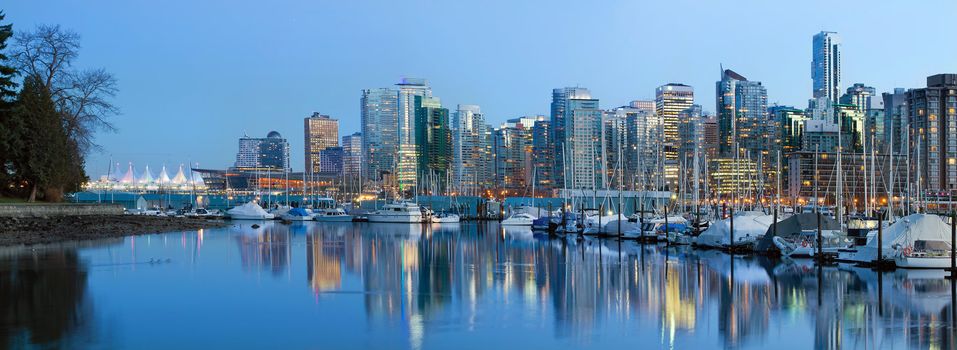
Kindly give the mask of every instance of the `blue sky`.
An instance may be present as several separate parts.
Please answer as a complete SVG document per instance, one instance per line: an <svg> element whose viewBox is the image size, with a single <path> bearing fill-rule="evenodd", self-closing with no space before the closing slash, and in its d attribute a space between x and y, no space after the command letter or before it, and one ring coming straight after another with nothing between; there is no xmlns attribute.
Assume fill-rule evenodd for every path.
<svg viewBox="0 0 957 350"><path fill-rule="evenodd" d="M115 101L124 114L113 118L119 132L97 136L105 151L88 156L87 172L94 178L105 173L109 159L158 169L162 163L174 165L192 160L202 167L223 168L234 162L238 136L279 131L291 140L293 168L302 170L302 118L317 110L341 120L340 136L359 130L360 89L391 86L403 77L428 78L435 93L451 109L457 104L479 104L492 124L531 113L547 115L551 88L578 85L590 88L604 107L614 107L635 99L653 99L655 86L678 81L696 87L696 101L707 111L714 111L714 85L719 76L719 63L767 86L770 102L804 107L811 92L810 67L811 36L821 30L838 31L844 40L842 86L862 82L885 92L895 87L923 87L927 75L957 71L957 36L951 24L957 9L955 1L556 1L225 1L131 1L124 0L80 1L10 1L0 6L18 31L40 24L59 24L81 34L83 46L77 67L102 67L117 75L120 91Z"/></svg>

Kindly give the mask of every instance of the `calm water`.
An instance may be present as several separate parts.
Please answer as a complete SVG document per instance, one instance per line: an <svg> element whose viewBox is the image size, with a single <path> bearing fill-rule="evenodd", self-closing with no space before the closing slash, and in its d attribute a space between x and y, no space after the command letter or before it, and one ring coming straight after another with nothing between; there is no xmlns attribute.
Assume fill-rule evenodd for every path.
<svg viewBox="0 0 957 350"><path fill-rule="evenodd" d="M851 266L817 267L805 261L776 261L752 257L732 257L718 252L639 245L629 242L547 238L523 229L504 229L493 223L466 223L449 227L390 224L293 224L267 223L255 230L249 222L229 228L132 237L107 241L70 243L40 248L0 249L0 347L159 348L367 348L432 349L679 348L803 349L818 348L954 348L952 325L953 286L937 271L898 271L881 274Z"/></svg>

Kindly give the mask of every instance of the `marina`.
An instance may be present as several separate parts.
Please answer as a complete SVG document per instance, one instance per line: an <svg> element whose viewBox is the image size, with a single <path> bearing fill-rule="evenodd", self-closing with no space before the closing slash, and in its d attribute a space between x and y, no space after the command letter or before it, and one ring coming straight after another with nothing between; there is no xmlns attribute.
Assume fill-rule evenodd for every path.
<svg viewBox="0 0 957 350"><path fill-rule="evenodd" d="M514 347L557 348L717 348L762 349L781 346L781 339L787 339L785 348L954 348L955 287L942 270L899 270L882 272L847 264L815 265L812 260L733 255L719 251L624 240L552 236L534 233L529 227L502 226L495 222L467 222L451 225L253 221L235 221L230 227L30 247L3 247L0 256L0 270L8 277L0 303L23 310L8 316L4 343L16 347L169 348L187 339L195 346L242 348L345 348L354 347L416 349ZM31 292L54 285L60 286L30 298ZM47 321L40 326L31 321L41 317Z"/></svg>

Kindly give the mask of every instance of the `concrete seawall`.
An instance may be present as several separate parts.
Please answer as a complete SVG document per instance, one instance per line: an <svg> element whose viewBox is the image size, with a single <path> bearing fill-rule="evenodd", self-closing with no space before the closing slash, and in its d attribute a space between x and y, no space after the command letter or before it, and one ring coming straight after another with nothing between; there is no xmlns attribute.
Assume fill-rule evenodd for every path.
<svg viewBox="0 0 957 350"><path fill-rule="evenodd" d="M124 206L117 204L65 204L0 204L0 217L40 217L63 216L109 215L118 215L123 214Z"/></svg>

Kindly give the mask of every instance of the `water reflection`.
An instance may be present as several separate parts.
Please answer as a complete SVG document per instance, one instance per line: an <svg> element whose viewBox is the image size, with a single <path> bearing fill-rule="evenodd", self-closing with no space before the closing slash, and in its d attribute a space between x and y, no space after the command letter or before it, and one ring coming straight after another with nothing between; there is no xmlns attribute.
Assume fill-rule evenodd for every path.
<svg viewBox="0 0 957 350"><path fill-rule="evenodd" d="M68 339L93 321L91 304L102 305L107 318L121 318L125 308L110 307L121 301L105 297L97 276L117 274L122 267L87 269L85 265L116 261L118 256L151 256L172 255L172 263L133 269L116 279L134 289L141 285L187 286L183 293L148 301L156 307L177 309L190 318L206 318L218 326L209 332L180 334L197 340L218 338L217 330L231 334L236 345L247 346L263 334L235 331L272 314L283 324L319 325L304 333L301 328L270 328L270 334L302 347L442 348L503 346L560 347L743 348L789 347L798 348L954 348L954 285L939 271L897 271L882 273L848 265L818 266L803 260L778 260L677 247L641 245L634 242L575 237L553 238L519 227L501 227L494 223L464 223L456 225L304 223L266 223L254 230L247 224L218 230L129 238L110 249L50 248L37 253L14 249L0 260L4 344L49 344ZM258 291L241 299L211 299L184 309L179 295L237 293L237 283ZM124 326L104 341L134 348L144 344ZM246 311L229 315L221 310L250 303L263 305L259 308L240 307ZM151 332L174 331L169 325L153 322ZM223 285L190 283L195 278L222 280ZM166 245L168 239L180 239L183 244ZM260 271L273 278L259 279Z"/></svg>
<svg viewBox="0 0 957 350"><path fill-rule="evenodd" d="M81 334L89 333L92 305L87 295L87 267L78 257L77 248L96 245L121 243L117 240L79 243L70 243L32 250L12 248L0 248L0 348L21 348L31 344L54 348L75 346L82 343Z"/></svg>

